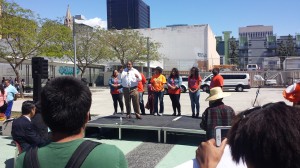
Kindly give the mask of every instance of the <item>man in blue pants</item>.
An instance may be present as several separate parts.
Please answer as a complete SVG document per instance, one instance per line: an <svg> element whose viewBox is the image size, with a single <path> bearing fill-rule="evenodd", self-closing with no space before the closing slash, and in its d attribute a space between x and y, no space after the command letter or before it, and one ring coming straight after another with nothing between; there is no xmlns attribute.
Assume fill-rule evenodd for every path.
<svg viewBox="0 0 300 168"><path fill-rule="evenodd" d="M10 80L8 79L6 79L5 82L5 87L6 85L5 91L7 94L7 103L8 105L5 113L6 119L9 119L11 115L11 110L13 105L15 93L16 95L18 92L15 87L10 84Z"/></svg>

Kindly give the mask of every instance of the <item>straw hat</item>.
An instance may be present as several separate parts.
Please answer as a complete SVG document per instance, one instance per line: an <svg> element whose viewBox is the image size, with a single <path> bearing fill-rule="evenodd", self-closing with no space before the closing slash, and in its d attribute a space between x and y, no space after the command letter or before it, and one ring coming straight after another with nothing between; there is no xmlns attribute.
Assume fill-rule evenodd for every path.
<svg viewBox="0 0 300 168"><path fill-rule="evenodd" d="M228 96L232 94L228 93L224 93L221 87L215 87L211 89L210 90L210 94L206 99L205 101L211 101L220 99Z"/></svg>

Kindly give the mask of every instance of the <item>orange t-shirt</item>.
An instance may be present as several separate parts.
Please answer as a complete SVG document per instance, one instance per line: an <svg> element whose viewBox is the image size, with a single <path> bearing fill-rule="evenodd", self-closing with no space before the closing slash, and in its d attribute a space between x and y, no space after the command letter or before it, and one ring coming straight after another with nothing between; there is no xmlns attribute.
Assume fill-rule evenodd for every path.
<svg viewBox="0 0 300 168"><path fill-rule="evenodd" d="M141 79L138 83L138 87L137 85L138 92L144 92L144 86L146 82L146 80L145 76L141 73L142 81Z"/></svg>
<svg viewBox="0 0 300 168"><path fill-rule="evenodd" d="M224 83L224 81L223 77L219 74L215 76L214 76L211 81L210 85L210 89L214 87L223 87Z"/></svg>
<svg viewBox="0 0 300 168"><path fill-rule="evenodd" d="M150 83L151 83L153 87L155 92L165 91L164 90L164 84L166 83L166 79L164 75L160 74L158 75L153 75L151 78Z"/></svg>
<svg viewBox="0 0 300 168"><path fill-rule="evenodd" d="M199 85L202 80L201 76L199 74L198 78L192 78L188 77L188 87L192 89L198 89L199 87Z"/></svg>

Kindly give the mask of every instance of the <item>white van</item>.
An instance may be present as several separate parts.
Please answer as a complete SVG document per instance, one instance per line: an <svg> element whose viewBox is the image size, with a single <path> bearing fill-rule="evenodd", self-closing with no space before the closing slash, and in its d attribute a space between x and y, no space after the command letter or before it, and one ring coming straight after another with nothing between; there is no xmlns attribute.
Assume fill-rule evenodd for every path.
<svg viewBox="0 0 300 168"><path fill-rule="evenodd" d="M257 64L247 64L247 70L249 71L258 70L259 69Z"/></svg>
<svg viewBox="0 0 300 168"><path fill-rule="evenodd" d="M245 89L250 89L250 75L247 73L220 73L220 74L224 79L224 89L234 89L239 92L241 92ZM202 81L201 88L205 92L209 90L210 83L213 76L213 74L212 74L208 76Z"/></svg>

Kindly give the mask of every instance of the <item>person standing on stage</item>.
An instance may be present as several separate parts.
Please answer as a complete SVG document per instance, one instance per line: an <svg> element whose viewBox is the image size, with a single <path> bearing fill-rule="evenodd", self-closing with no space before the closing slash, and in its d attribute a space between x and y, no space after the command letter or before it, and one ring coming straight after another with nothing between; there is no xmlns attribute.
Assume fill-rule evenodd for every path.
<svg viewBox="0 0 300 168"><path fill-rule="evenodd" d="M182 83L182 77L180 76L177 68L173 68L169 77L167 80L168 89L168 93L172 103L173 113L173 114L171 115L176 116L176 110L177 108L178 116L181 116L181 112L180 97L181 90L180 87Z"/></svg>
<svg viewBox="0 0 300 168"><path fill-rule="evenodd" d="M139 82L138 85L139 98L139 102L140 110L142 115L145 115L145 107L143 97L144 91L144 87L146 83L146 79L143 73L140 73L142 78Z"/></svg>
<svg viewBox="0 0 300 168"><path fill-rule="evenodd" d="M10 84L10 80L8 79L5 80L5 84L6 86L5 91L7 94L7 103L8 105L5 113L6 119L9 119L11 115L11 110L13 105L14 99L14 97L18 92L15 87Z"/></svg>
<svg viewBox="0 0 300 168"><path fill-rule="evenodd" d="M166 83L166 79L164 75L162 75L162 68L158 66L158 67L155 68L154 74L151 79L150 82L151 83L154 94L154 115L159 115L159 116L163 115L164 111L164 104L163 100L164 94L164 86L167 82ZM158 100L159 98L160 105L159 114L158 111Z"/></svg>
<svg viewBox="0 0 300 168"><path fill-rule="evenodd" d="M212 77L210 85L210 89L216 87L221 87L223 89L224 84L224 80L223 78L219 73L220 69L218 68L213 68L212 73L213 73L213 77Z"/></svg>
<svg viewBox="0 0 300 168"><path fill-rule="evenodd" d="M125 102L126 110L127 114L127 118L131 118L131 101L132 99L133 108L137 119L141 119L139 105L139 94L137 90L137 87L138 83L142 78L139 71L132 67L132 61L127 61L127 68L124 69L121 75L122 84Z"/></svg>
<svg viewBox="0 0 300 168"><path fill-rule="evenodd" d="M188 78L188 84L190 100L191 101L192 117L195 118L195 117L197 118L199 117L200 105L199 101L200 97L200 88L202 80L202 79L199 73L199 69L196 67L192 67L190 71L190 76ZM196 109L196 115L195 112L195 107Z"/></svg>
<svg viewBox="0 0 300 168"><path fill-rule="evenodd" d="M123 100L123 92L121 83L121 79L118 78L118 74L119 74L117 70L113 70L111 78L109 80L110 91L112 96L114 108L114 112L113 115L117 114L117 110L118 102L121 110L121 114L125 113L123 111L124 107Z"/></svg>

